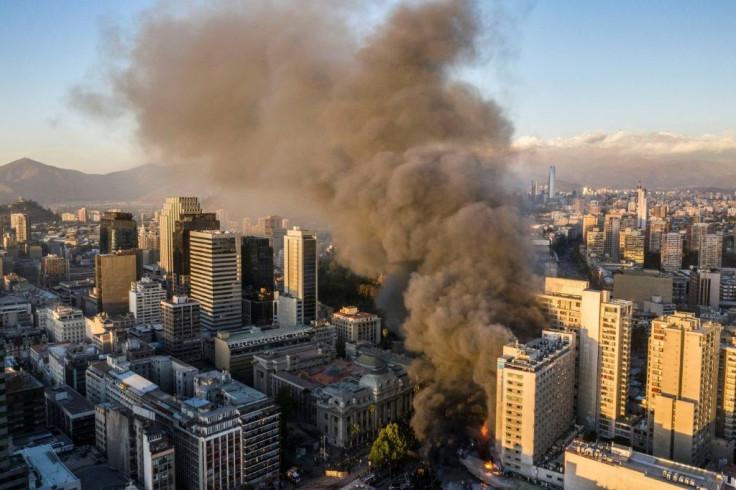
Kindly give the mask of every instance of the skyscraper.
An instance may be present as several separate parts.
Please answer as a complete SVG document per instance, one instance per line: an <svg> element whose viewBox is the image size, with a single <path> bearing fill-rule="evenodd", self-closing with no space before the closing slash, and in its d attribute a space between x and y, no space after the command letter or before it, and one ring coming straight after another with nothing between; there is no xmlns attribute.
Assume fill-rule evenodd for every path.
<svg viewBox="0 0 736 490"><path fill-rule="evenodd" d="M200 360L202 354L201 349L202 341L200 321L200 305L195 301L191 301L185 296L175 296L171 299L160 302L163 328L162 342L167 353L172 356L185 362L194 362Z"/></svg>
<svg viewBox="0 0 736 490"><path fill-rule="evenodd" d="M175 228L172 237L173 256L172 279L174 293L180 295L190 295L190 269L191 265L190 250L190 235L191 231L216 231L220 229L220 223L216 218L216 213L199 213L197 214L182 214L175 224Z"/></svg>
<svg viewBox="0 0 736 490"><path fill-rule="evenodd" d="M608 256L608 259L614 262L618 262L620 258L620 238L621 216L614 214L606 214L604 219L605 247L604 253Z"/></svg>
<svg viewBox="0 0 736 490"><path fill-rule="evenodd" d="M180 220L182 214L198 214L202 212L200 205L196 197L167 197L159 221L160 231L160 253L161 267L165 273L173 273L173 236L175 229L176 222Z"/></svg>
<svg viewBox="0 0 736 490"><path fill-rule="evenodd" d="M137 273L137 259L134 251L121 252L113 254L95 255L95 286L98 302L98 311L110 314L126 314L129 310L129 292L131 284L136 281Z"/></svg>
<svg viewBox="0 0 736 490"><path fill-rule="evenodd" d="M616 422L625 417L628 398L631 332L632 324L633 303L625 300L614 300L601 304L600 339L600 368L599 372L600 382L600 391L598 425L598 435L608 439L614 439Z"/></svg>
<svg viewBox="0 0 736 490"><path fill-rule="evenodd" d="M549 199L551 200L556 198L556 166L550 166L549 172L548 195Z"/></svg>
<svg viewBox="0 0 736 490"><path fill-rule="evenodd" d="M241 240L239 234L217 231L190 231L190 262L191 298L200 303L201 326L212 331L236 329L242 326L241 272L240 259Z"/></svg>
<svg viewBox="0 0 736 490"><path fill-rule="evenodd" d="M4 342L0 342L0 364L3 368L0 374L0 488L5 489L19 490L28 488L28 482L27 471L25 465L11 460L8 425L6 387L5 356L5 347Z"/></svg>
<svg viewBox="0 0 736 490"><path fill-rule="evenodd" d="M100 254L106 254L113 253L119 250L128 250L138 248L137 226L131 213L127 213L114 211L106 211L100 221Z"/></svg>
<svg viewBox="0 0 736 490"><path fill-rule="evenodd" d="M244 324L263 325L269 325L273 323L274 295L274 269L273 250L267 238L249 236L242 238L241 258L242 256L242 282L243 320Z"/></svg>
<svg viewBox="0 0 736 490"><path fill-rule="evenodd" d="M642 188L640 181L637 188L637 227L641 230L645 230L647 226L648 218L647 190Z"/></svg>
<svg viewBox="0 0 736 490"><path fill-rule="evenodd" d="M692 314L679 312L652 321L652 330L649 345L647 388L647 398L649 417L649 426L653 455L682 463L700 466L710 457L710 447L715 431L720 336L723 326L714 322L703 322Z"/></svg>
<svg viewBox="0 0 736 490"><path fill-rule="evenodd" d="M699 268L703 269L720 268L722 263L722 256L723 236L715 234L705 234L700 237L699 254L698 262Z"/></svg>
<svg viewBox="0 0 736 490"><path fill-rule="evenodd" d="M287 231L284 241L284 294L279 297L278 316L279 324L290 326L301 324L307 325L317 319L317 303L318 299L317 284L317 235L315 231L308 231L295 227Z"/></svg>
<svg viewBox="0 0 736 490"><path fill-rule="evenodd" d="M682 265L683 249L682 236L678 233L663 233L660 249L661 270L672 272L680 269Z"/></svg>
<svg viewBox="0 0 736 490"><path fill-rule="evenodd" d="M27 215L22 213L12 213L10 216L11 227L14 229L16 236L17 243L23 243L29 241L31 237L31 230L30 221Z"/></svg>

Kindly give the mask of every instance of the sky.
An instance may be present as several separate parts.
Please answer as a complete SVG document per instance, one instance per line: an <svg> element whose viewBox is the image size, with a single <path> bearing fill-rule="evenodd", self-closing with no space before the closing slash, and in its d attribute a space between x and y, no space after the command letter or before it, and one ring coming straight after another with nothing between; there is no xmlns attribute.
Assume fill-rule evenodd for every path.
<svg viewBox="0 0 736 490"><path fill-rule="evenodd" d="M674 133L700 142L704 134L733 140L736 127L736 1L643 1L593 2L573 0L524 2L480 2L488 26L500 17L502 45L488 39L486 61L456 74L502 105L515 127L514 139L525 146L554 144L561 147L587 134L626 134ZM98 79L103 50L102 32L114 26L131 32L140 14L153 4L153 0L120 1L100 0L94 2L38 0L34 1L0 1L0 59L3 63L0 79L0 165L24 157L61 167L99 174L129 168L149 162L134 140L132 120L103 123L72 110L67 103L70 88Z"/></svg>

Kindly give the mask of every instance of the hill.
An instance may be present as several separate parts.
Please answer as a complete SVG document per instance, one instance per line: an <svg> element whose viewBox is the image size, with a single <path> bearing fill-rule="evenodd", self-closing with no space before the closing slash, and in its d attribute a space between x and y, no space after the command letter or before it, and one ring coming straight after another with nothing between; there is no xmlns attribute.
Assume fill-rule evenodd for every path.
<svg viewBox="0 0 736 490"><path fill-rule="evenodd" d="M20 199L8 204L0 205L0 214L5 215L9 215L15 213L22 213L28 215L31 223L52 222L60 220L60 217L48 209L31 200Z"/></svg>

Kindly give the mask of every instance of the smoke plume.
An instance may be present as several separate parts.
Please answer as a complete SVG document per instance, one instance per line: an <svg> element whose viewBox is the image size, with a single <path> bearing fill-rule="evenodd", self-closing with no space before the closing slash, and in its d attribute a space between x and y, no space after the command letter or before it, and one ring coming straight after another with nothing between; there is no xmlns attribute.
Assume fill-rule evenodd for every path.
<svg viewBox="0 0 736 490"><path fill-rule="evenodd" d="M542 317L531 300L521 220L508 195L511 126L495 103L481 98L474 88L451 80L450 70L473 60L478 29L470 1L431 1L398 5L369 35L356 35L356 11L331 2L271 1L212 4L177 13L161 8L146 14L120 69L110 71L107 103L130 111L136 119L140 142L164 161L194 161L210 167L212 176L228 191L258 187L272 189L275 199L286 194L319 208L332 225L341 261L361 275L385 274L396 292L379 295L385 311L406 311L406 317L399 319L407 347L419 355L410 372L425 386L416 396L413 424L419 437L435 448L466 437L466 428L478 428L485 419L493 427L496 358L513 335L526 339L537 332ZM100 94L87 90L76 90L77 103L91 107L100 101Z"/></svg>

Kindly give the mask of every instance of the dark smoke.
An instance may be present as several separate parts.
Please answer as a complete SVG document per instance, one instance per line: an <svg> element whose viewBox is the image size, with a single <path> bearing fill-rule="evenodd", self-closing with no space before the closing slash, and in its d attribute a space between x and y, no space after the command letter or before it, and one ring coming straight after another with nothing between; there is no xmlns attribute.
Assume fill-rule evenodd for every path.
<svg viewBox="0 0 736 490"><path fill-rule="evenodd" d="M474 88L452 81L447 72L473 59L478 31L472 4L466 1L432 1L398 6L370 36L361 39L352 32L357 12L337 8L334 3L294 1L215 4L178 15L161 8L146 15L121 68L110 74L110 103L133 112L141 143L167 161L196 161L210 166L213 177L228 191L261 187L317 206L333 226L341 260L360 275L386 274L388 285L402 288L384 291L379 300L387 312L405 311L402 327L407 347L421 355L410 371L427 386L416 395L414 425L419 437L434 448L463 440L485 420L493 427L496 358L513 334L525 339L536 333L542 320L531 299L521 220L507 193L510 125L494 102L482 99ZM100 94L78 89L74 98L88 107L99 106Z"/></svg>

